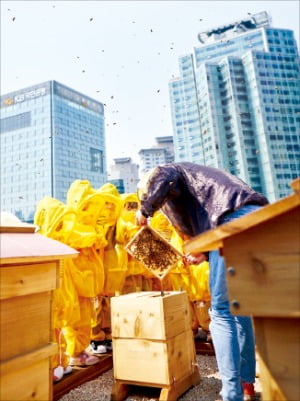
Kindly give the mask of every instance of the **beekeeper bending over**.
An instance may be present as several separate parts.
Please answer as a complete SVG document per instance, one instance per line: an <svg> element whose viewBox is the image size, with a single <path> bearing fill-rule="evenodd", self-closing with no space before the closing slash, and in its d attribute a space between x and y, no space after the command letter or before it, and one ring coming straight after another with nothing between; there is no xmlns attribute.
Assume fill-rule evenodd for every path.
<svg viewBox="0 0 300 401"><path fill-rule="evenodd" d="M267 204L268 200L261 194L256 192L240 179L222 170L187 162L166 164L155 168L138 184L138 193L140 197L141 206L136 215L137 224L142 225L147 224L147 218L151 216L159 209L167 216L175 228L187 239L198 235L210 229L253 211L262 206ZM224 401L237 401L250 400L254 397L255 361L254 333L250 317L233 316L230 312L225 273L225 263L218 250L209 252L211 305L210 312L211 321L210 328L218 366L222 382L222 389L221 393ZM206 259L206 254L186 254L185 258L186 262L194 264Z"/></svg>

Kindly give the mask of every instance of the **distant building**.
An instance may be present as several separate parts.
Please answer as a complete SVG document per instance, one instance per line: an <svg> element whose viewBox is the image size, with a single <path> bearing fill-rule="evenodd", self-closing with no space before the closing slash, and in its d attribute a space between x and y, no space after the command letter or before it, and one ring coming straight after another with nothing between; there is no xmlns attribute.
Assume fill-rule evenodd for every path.
<svg viewBox="0 0 300 401"><path fill-rule="evenodd" d="M11 212L24 221L32 221L34 215L37 202L47 195L65 202L67 190L72 182L77 179L89 180L94 187L98 188L106 182L106 160L103 104L56 81L48 81L1 96L1 209Z"/></svg>
<svg viewBox="0 0 300 401"><path fill-rule="evenodd" d="M115 184L119 190L120 193L136 193L137 189L137 184L139 180L139 173L138 175L139 167L137 164L133 163L131 157L125 157L119 158L114 159L115 164L110 166L110 169L108 174L108 178L109 182L113 183L122 180L123 182L123 192L119 189L117 185Z"/></svg>
<svg viewBox="0 0 300 401"><path fill-rule="evenodd" d="M162 136L160 137L156 137L155 139L158 147L165 149L165 157L166 163L169 163L174 161L174 147L173 136Z"/></svg>
<svg viewBox="0 0 300 401"><path fill-rule="evenodd" d="M198 35L201 46L194 48L194 53L179 57L180 76L169 83L174 140L175 158L177 162L188 161L224 169L241 178L253 188L267 196L271 202L291 193L290 182L300 175L300 77L298 50L293 31L286 29L271 28L269 15L264 11L229 24L211 29Z"/></svg>
<svg viewBox="0 0 300 401"><path fill-rule="evenodd" d="M173 136L164 136L162 137L156 137L156 145L151 148L142 149L139 151L140 161L140 174L141 176L152 168L157 166L163 164L169 163L174 161L174 151Z"/></svg>
<svg viewBox="0 0 300 401"><path fill-rule="evenodd" d="M108 182L114 185L117 189L120 194L122 194L126 192L125 190L124 181L123 179L110 179L112 180L108 180Z"/></svg>

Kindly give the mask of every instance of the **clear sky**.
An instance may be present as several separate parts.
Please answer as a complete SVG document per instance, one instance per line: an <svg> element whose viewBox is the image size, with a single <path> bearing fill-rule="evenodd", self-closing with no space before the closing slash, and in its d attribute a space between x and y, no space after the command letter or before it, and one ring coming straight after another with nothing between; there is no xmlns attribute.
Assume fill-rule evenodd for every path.
<svg viewBox="0 0 300 401"><path fill-rule="evenodd" d="M151 147L155 144L155 137L173 135L169 102L168 82L178 75L178 58L183 55L192 53L194 48L200 44L197 40L197 34L208 29L236 21L252 13L263 11L269 12L272 18L274 27L292 29L295 33L299 48L299 1L280 0L256 1L212 1L197 0L173 1L140 1L88 0L51 1L1 0L1 95L52 79L56 80L105 104L106 143L109 168L115 157L132 157L134 162L139 163L138 153L140 149Z"/></svg>

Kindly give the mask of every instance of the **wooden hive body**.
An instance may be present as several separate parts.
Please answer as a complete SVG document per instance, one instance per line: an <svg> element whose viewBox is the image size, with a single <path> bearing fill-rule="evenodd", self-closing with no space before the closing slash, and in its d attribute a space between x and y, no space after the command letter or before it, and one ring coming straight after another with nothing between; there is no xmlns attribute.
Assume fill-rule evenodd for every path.
<svg viewBox="0 0 300 401"><path fill-rule="evenodd" d="M186 292L167 292L162 296L160 292L139 292L111 298L111 306L114 370L114 379L129 381L146 385L162 386L169 385L193 373L195 368L195 351L190 319L188 299Z"/></svg>
<svg viewBox="0 0 300 401"><path fill-rule="evenodd" d="M41 401L52 400L52 379L51 358L57 349L57 345L52 342L52 312L51 308L53 291L58 285L58 273L60 260L67 257L75 257L77 252L71 248L58 242L26 230L11 229L6 232L1 226L1 257L0 280L1 289L0 296L0 399L14 401L34 400Z"/></svg>

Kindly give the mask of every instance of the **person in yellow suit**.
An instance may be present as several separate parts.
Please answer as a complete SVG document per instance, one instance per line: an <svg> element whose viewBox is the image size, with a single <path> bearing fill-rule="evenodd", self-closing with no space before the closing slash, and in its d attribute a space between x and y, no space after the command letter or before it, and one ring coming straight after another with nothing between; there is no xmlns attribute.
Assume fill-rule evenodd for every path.
<svg viewBox="0 0 300 401"><path fill-rule="evenodd" d="M209 264L206 260L204 262L187 266L190 274L189 297L192 303L194 315L197 322L201 330L199 331L195 329L195 337L199 336L199 339L207 340L211 340L209 329L210 320L209 311L210 306L211 302L211 297L209 287Z"/></svg>
<svg viewBox="0 0 300 401"><path fill-rule="evenodd" d="M64 327L72 325L80 319L80 312L79 301L76 292L75 286L70 272L69 265L70 265L69 260L65 260L60 267L60 285L54 292L52 305L53 315L52 319L53 331L53 341L58 344L58 352L54 356L52 361L53 371L53 381L55 382L61 380L63 376L72 372L72 368L70 364L70 357L67 353L67 344L63 329Z"/></svg>
<svg viewBox="0 0 300 401"><path fill-rule="evenodd" d="M133 193L126 193L121 195L122 201L122 206L120 216L117 222L116 231L116 250L118 255L119 263L125 267L126 265L126 276L123 288L122 293L128 293L137 291L150 290L152 289L152 276L146 269L141 262L138 261L127 252L125 247L138 231L141 228L135 224L135 214L139 206L137 194Z"/></svg>
<svg viewBox="0 0 300 401"><path fill-rule="evenodd" d="M111 332L110 309L110 297L115 295L115 291L121 291L125 280L126 271L126 267L119 264L118 257L115 246L116 240L115 241L116 224L120 213L121 205L121 197L116 187L112 183L107 183L95 191L103 198L103 205L99 207L97 219L95 227L97 233L101 233L105 239L105 247L98 248L97 252L103 263L104 275L104 281L103 290L95 299L95 311L92 323L92 332L90 344L91 351L95 354L101 354L106 352L111 349Z"/></svg>
<svg viewBox="0 0 300 401"><path fill-rule="evenodd" d="M60 285L53 291L52 314L52 340L58 344L58 352L52 358L53 381L58 381L62 379L63 375L70 373L72 370L69 365L70 359L66 352L66 340L62 329L67 325L71 325L80 319L80 314L79 303L74 283L70 271L71 260L65 260L60 266L59 277ZM64 243L67 235L64 224L64 218L68 217L74 220L76 217L74 212L68 211L65 205L61 202L51 197L45 196L37 205L34 217L34 222L39 228L39 234L40 234Z"/></svg>
<svg viewBox="0 0 300 401"><path fill-rule="evenodd" d="M67 353L71 356L70 360L70 364L80 366L91 365L96 363L100 360L86 351L89 347L92 333L92 324L95 313L95 301L103 291L105 276L104 272L103 261L98 252L98 249L103 249L106 244L106 240L103 232L96 230L96 225L99 213L105 202L102 196L93 189L89 181L83 180L84 181L76 180L70 186L67 196L67 206L76 210L77 215L77 219L73 228L68 238L68 244L79 251L79 256L74 260L71 271L75 284L80 306L80 319L74 325L65 327L64 331L67 342Z"/></svg>
<svg viewBox="0 0 300 401"><path fill-rule="evenodd" d="M121 197L117 189L113 184L107 183L100 188L97 192L101 193L105 202L97 221L97 228L103 230L106 238L107 244L104 250L103 258L105 273L104 296L115 296L115 291L120 291L122 287L125 277L125 272L118 262L118 256L115 247L116 224L119 217L122 202Z"/></svg>
<svg viewBox="0 0 300 401"><path fill-rule="evenodd" d="M181 252L182 242L180 238L177 234L167 218L161 211L157 211L149 221L149 225L180 252ZM161 283L156 284L157 289L160 290L160 286L164 291L171 290L176 290L185 289L187 283L184 283L183 279L181 274L182 272L180 268L180 261L172 269L163 279ZM158 281L158 278L153 279L154 283Z"/></svg>

